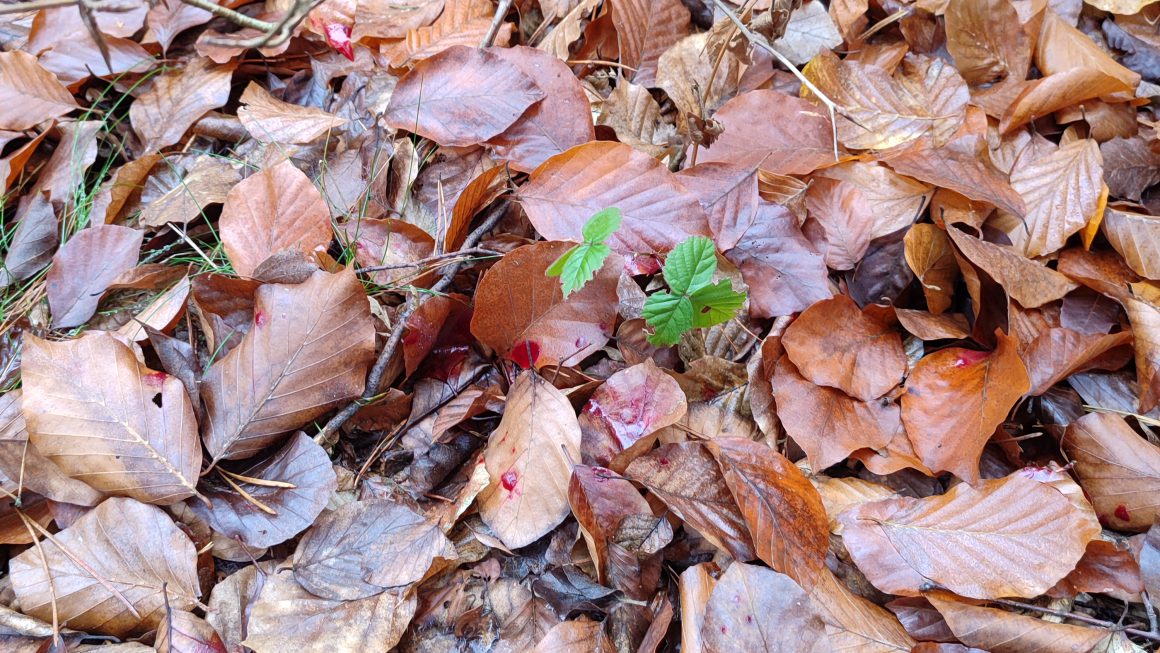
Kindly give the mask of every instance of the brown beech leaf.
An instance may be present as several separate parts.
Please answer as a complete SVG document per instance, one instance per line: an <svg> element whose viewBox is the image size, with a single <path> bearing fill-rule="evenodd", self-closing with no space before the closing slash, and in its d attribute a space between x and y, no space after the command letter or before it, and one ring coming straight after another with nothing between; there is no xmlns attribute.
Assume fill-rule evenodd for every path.
<svg viewBox="0 0 1160 653"><path fill-rule="evenodd" d="M1134 431L1120 415L1099 412L1087 414L1070 424L1062 441L1064 451L1075 464L1076 475L1102 522L1115 529L1136 532L1147 530L1151 526L1158 511L1156 496L1160 489L1160 448L1152 444Z"/></svg>
<svg viewBox="0 0 1160 653"><path fill-rule="evenodd" d="M805 174L834 161L833 133L831 123L825 110L805 100L771 90L753 90L737 96L725 103L712 117L724 127L724 131L702 155L701 162L726 162L748 167L759 167L768 172L783 174Z"/></svg>
<svg viewBox="0 0 1160 653"><path fill-rule="evenodd" d="M513 169L529 173L552 156L594 139L591 111L587 97L579 81L565 63L548 53L524 46L514 46L509 48L488 48L489 52L517 68L530 78L544 94L544 99L533 105L503 132L487 141L499 158L510 160Z"/></svg>
<svg viewBox="0 0 1160 653"><path fill-rule="evenodd" d="M907 392L901 398L902 421L915 451L926 466L936 471L948 471L971 483L978 481L978 463L984 446L1019 398L1030 388L1030 382L1026 368L1018 355L1015 339L997 331L997 348L991 353L960 348L947 348L926 356L917 363L906 383Z"/></svg>
<svg viewBox="0 0 1160 653"><path fill-rule="evenodd" d="M1137 273L1149 279L1160 280L1160 217L1134 211L1125 207L1109 206L1104 213L1101 229L1114 249L1121 254L1129 267Z"/></svg>
<svg viewBox="0 0 1160 653"><path fill-rule="evenodd" d="M613 142L593 142L577 146L549 159L531 173L530 181L521 188L519 198L533 226L548 240L582 241L582 226L597 212L612 207L619 208L623 216L621 226L606 242L615 251L623 254L640 253L664 253L692 235L711 235L706 214L696 196L684 188L673 174L658 161L626 145Z"/></svg>
<svg viewBox="0 0 1160 653"><path fill-rule="evenodd" d="M870 230L877 217L857 186L851 184L819 176L813 180L806 192L806 208L809 216L820 227L822 240L826 246L818 246L823 251L827 266L836 270L849 270L855 268L864 257L872 240Z"/></svg>
<svg viewBox="0 0 1160 653"><path fill-rule="evenodd" d="M843 540L857 566L877 588L887 593L915 596L931 582L970 598L1033 597L1040 595L1068 574L1081 558L1088 542L1100 534L1100 526L1091 513L1078 508L1056 488L1018 472L1002 479L980 481L975 488L963 482L943 494L920 499L905 497L865 503L845 512L840 518L844 526Z"/></svg>
<svg viewBox="0 0 1160 653"><path fill-rule="evenodd" d="M687 408L686 397L677 381L657 367L651 358L644 362L613 374L592 395L579 416L579 422L583 436L581 450L586 458L590 456L600 464L606 464L618 453L633 446L640 439L663 428L676 423L685 415Z"/></svg>
<svg viewBox="0 0 1160 653"><path fill-rule="evenodd" d="M924 340L953 339L962 339L970 337L970 328L964 315L945 313L938 316L924 311L918 310L895 308L895 314L904 329Z"/></svg>
<svg viewBox="0 0 1160 653"><path fill-rule="evenodd" d="M886 447L901 428L899 405L888 401L860 401L832 388L819 386L802 377L788 357L783 355L778 361L772 380L772 390L776 403L777 413L786 432L805 451L813 469L820 471L840 462L856 450L864 448L878 449Z"/></svg>
<svg viewBox="0 0 1160 653"><path fill-rule="evenodd" d="M425 279L417 278L421 271L413 264L430 256L434 252L435 240L425 231L416 225L397 219L364 219L346 223L341 229L347 240L354 245L356 262L362 267L389 266L400 266L396 269L376 270L368 274L376 283L386 286L410 283L421 285Z"/></svg>
<svg viewBox="0 0 1160 653"><path fill-rule="evenodd" d="M203 492L212 505L191 501L189 505L193 512L208 522L216 532L228 538L239 540L250 547L268 547L286 541L309 527L323 510L337 485L334 469L324 450L303 432L297 432L290 441L273 455L241 469L237 474L247 478L290 485L276 485L268 483L251 483L224 473L202 481ZM240 486L248 496L243 496L232 485ZM273 513L261 509L257 503L270 509Z"/></svg>
<svg viewBox="0 0 1160 653"><path fill-rule="evenodd" d="M414 591L390 590L362 599L346 601L321 598L303 589L289 570L278 570L266 575L255 598L245 606L244 645L262 653L355 653L392 650L402 637L417 608L417 599Z"/></svg>
<svg viewBox="0 0 1160 653"><path fill-rule="evenodd" d="M23 51L0 52L0 129L17 131L30 129L38 124L64 115L79 107L72 95L58 79L38 62L36 57Z"/></svg>
<svg viewBox="0 0 1160 653"><path fill-rule="evenodd" d="M1152 303L1129 297L1120 300L1130 320L1135 338L1135 359L1139 389L1139 412L1149 412L1160 403L1160 309Z"/></svg>
<svg viewBox="0 0 1160 653"><path fill-rule="evenodd" d="M801 232L795 217L785 208L779 205L762 203L758 206L758 216L735 248L725 252L725 257L739 268L749 289L750 314L754 317L773 317L791 314L832 296L829 285L828 274L823 258Z"/></svg>
<svg viewBox="0 0 1160 653"><path fill-rule="evenodd" d="M145 181L145 188L142 192L142 199L148 196L148 202L140 214L139 223L144 227L161 227L168 223L185 224L201 216L210 205L224 202L229 192L240 180L240 171L218 157L198 155L184 172L180 170L171 158L165 160L165 174L156 173Z"/></svg>
<svg viewBox="0 0 1160 653"><path fill-rule="evenodd" d="M606 468L582 465L573 468L568 488L568 499L572 512L580 526L590 554L597 570L597 582L610 586L609 576L616 573L610 569L616 561L609 556L609 549L619 529L631 515L643 515L651 517L652 513L648 503L632 483Z"/></svg>
<svg viewBox="0 0 1160 653"><path fill-rule="evenodd" d="M1107 635L1108 630L1055 623L1041 619L955 600L946 592L933 592L926 595L928 599L942 615L956 637L966 645L995 653L1026 653L1030 651L1088 651Z"/></svg>
<svg viewBox="0 0 1160 653"><path fill-rule="evenodd" d="M271 256L287 249L293 249L309 254L317 247L325 247L331 240L330 212L320 193L308 177L289 161L285 160L250 177L233 187L226 197L220 222L221 239L232 264L239 275L250 276L259 265Z"/></svg>
<svg viewBox="0 0 1160 653"><path fill-rule="evenodd" d="M714 162L700 164L677 172L677 178L680 183L698 197L707 215L714 241L720 251L730 250L737 244L756 218L758 201L757 171L751 166L740 166L727 163Z"/></svg>
<svg viewBox="0 0 1160 653"><path fill-rule="evenodd" d="M818 653L831 650L822 620L813 610L805 592L787 575L755 565L733 562L717 582L707 603L701 635L704 653L733 653L739 651L763 651L769 653Z"/></svg>
<svg viewBox="0 0 1160 653"><path fill-rule="evenodd" d="M300 144L310 143L327 133L344 125L348 121L317 108L300 106L277 99L256 82L251 81L240 98L241 105L237 112L238 119L253 138L261 142Z"/></svg>
<svg viewBox="0 0 1160 653"><path fill-rule="evenodd" d="M545 92L517 66L489 51L460 45L455 45L417 63L414 68L400 79L392 94L384 116L388 126L418 134L445 146L465 146L478 144L504 132L531 106L546 97Z"/></svg>
<svg viewBox="0 0 1160 653"><path fill-rule="evenodd" d="M1036 308L1061 298L1079 286L1060 273L1021 255L1014 249L981 240L949 226L946 232L962 254L1002 286L1005 291L1025 308Z"/></svg>
<svg viewBox="0 0 1160 653"><path fill-rule="evenodd" d="M1021 357L1026 365L1030 382L1029 396L1042 395L1054 385L1075 373L1089 369L1089 364L1114 348L1132 344L1132 333L1126 331L1113 334L1084 334L1062 327L1046 328L1021 351ZM1125 350L1123 358L1118 361L1121 365L1130 359L1131 354Z"/></svg>
<svg viewBox="0 0 1160 653"><path fill-rule="evenodd" d="M782 342L787 354L802 376L819 385L837 388L858 399L869 401L885 394L902 380L907 368L906 357L899 334L892 326L889 312L878 309L860 310L855 302L845 295L838 295L811 305L786 329Z"/></svg>
<svg viewBox="0 0 1160 653"><path fill-rule="evenodd" d="M736 560L751 560L757 557L744 518L726 484L721 470L715 459L700 443L684 442L665 445L633 461L626 470L626 476L644 485L659 498L684 521L717 547L727 552Z"/></svg>
<svg viewBox="0 0 1160 653"><path fill-rule="evenodd" d="M837 180L857 188L861 196L873 211L874 218L866 229L871 240L886 236L912 225L933 196L933 190L929 185L897 173L885 165L854 160L818 171L814 176L815 181L820 178Z"/></svg>
<svg viewBox="0 0 1160 653"><path fill-rule="evenodd" d="M1160 151L1153 150L1145 139L1140 136L1129 138L1117 137L1100 144L1100 148L1104 163L1104 180L1113 196L1139 201L1146 189L1160 182Z"/></svg>
<svg viewBox="0 0 1160 653"><path fill-rule="evenodd" d="M680 0L616 0L612 4L612 22L616 29L621 64L635 71L631 77L633 83L652 86L655 79L658 62L664 52L689 33L690 23L689 11Z"/></svg>
<svg viewBox="0 0 1160 653"><path fill-rule="evenodd" d="M921 283L926 302L931 314L940 315L951 306L954 284L959 275L959 269L953 254L947 232L933 224L922 223L913 225L907 232L904 238L905 246L904 255L909 266Z"/></svg>
<svg viewBox="0 0 1160 653"><path fill-rule="evenodd" d="M203 440L214 461L244 458L283 439L284 435L330 410L334 405L358 396L363 391L366 369L374 354L374 329L365 292L351 270L334 274L318 271L300 285L263 284L256 292L252 326L238 345L208 369L200 387L207 415L202 425Z"/></svg>
<svg viewBox="0 0 1160 653"><path fill-rule="evenodd" d="M156 650L171 653L227 653L226 647L215 629L203 619L188 611L181 610L175 611L170 610L166 618L158 627L155 645Z"/></svg>
<svg viewBox="0 0 1160 653"><path fill-rule="evenodd" d="M1009 0L963 0L947 3L945 16L947 40L946 47L953 57L957 68L967 83L973 86L1008 80L1019 82L1026 78L1031 58L1031 40L1024 30L1017 13Z"/></svg>
<svg viewBox="0 0 1160 653"><path fill-rule="evenodd" d="M40 453L60 466L65 473L108 494L125 495L144 502L167 505L195 495L202 457L197 438L193 409L183 383L172 375L147 369L134 351L109 332L95 332L75 340L52 342L27 335L23 356L24 409L30 440Z"/></svg>
<svg viewBox="0 0 1160 653"><path fill-rule="evenodd" d="M809 594L810 601L825 623L825 629L833 651L857 653L909 653L915 642L895 616L883 608L850 591L843 582L826 569L819 576L818 581Z"/></svg>
<svg viewBox="0 0 1160 653"><path fill-rule="evenodd" d="M1011 185L1006 175L995 168L990 159L985 138L977 134L965 134L941 146L935 145L930 138L922 138L897 153L891 153L883 161L899 173L954 191L972 200L987 202L1019 217L1026 213L1027 207L1022 197Z"/></svg>
<svg viewBox="0 0 1160 653"><path fill-rule="evenodd" d="M29 441L25 418L22 409L22 390L18 389L0 395L0 485L15 493L21 487L58 502L86 506L97 505L104 496L84 482L71 478L57 465L42 454Z"/></svg>
<svg viewBox="0 0 1160 653"><path fill-rule="evenodd" d="M206 58L194 58L185 68L165 73L154 79L149 87L131 103L129 110L130 122L141 143L142 154L155 152L178 142L189 128L206 113L224 105L229 100L231 79L237 62L218 66Z"/></svg>
<svg viewBox="0 0 1160 653"><path fill-rule="evenodd" d="M1051 253L1063 247L1068 237L1082 229L1094 215L1100 203L1103 168L1100 150L1094 140L1080 139L1062 146L1056 150L1036 157L1035 153L1024 150L1011 173L1011 185L1022 197L1028 209L1024 220L1008 234L1014 246L1026 256L1033 257Z"/></svg>
<svg viewBox="0 0 1160 653"><path fill-rule="evenodd" d="M552 627L536 646L532 653L611 653L616 650L604 631L602 622L577 620L562 622Z"/></svg>
<svg viewBox="0 0 1160 653"><path fill-rule="evenodd" d="M1118 63L1102 48L1086 34L1075 27L1051 9L1044 11L1043 20L1035 47L1034 62L1046 77L1067 70L1077 68L1094 68L1121 80L1125 86L1134 90L1139 85L1141 76Z"/></svg>
<svg viewBox="0 0 1160 653"><path fill-rule="evenodd" d="M142 231L118 225L96 224L79 231L60 248L53 258L53 264L46 277L46 286L53 328L66 328L78 326L89 320L95 312L102 294L120 274L136 265L144 235Z"/></svg>
<svg viewBox="0 0 1160 653"><path fill-rule="evenodd" d="M1093 68L1076 68L1061 72L1030 82L1011 103L1002 117L1000 124L1000 132L1005 134L1037 118L1098 97L1132 91L1122 80Z"/></svg>
<svg viewBox="0 0 1160 653"><path fill-rule="evenodd" d="M0 286L6 286L15 281L22 281L36 274L51 260L59 242L59 224L51 203L45 195L38 193L27 199L27 204L16 211L19 221L11 238L0 272Z"/></svg>
<svg viewBox="0 0 1160 653"><path fill-rule="evenodd" d="M558 279L546 276L546 269L572 246L568 242L540 242L514 249L484 274L475 293L475 309L471 322L471 332L480 341L525 368L547 365L574 365L604 346L611 334L616 317L617 304L616 287L620 264L619 257L611 255L592 281L565 299Z"/></svg>
<svg viewBox="0 0 1160 653"><path fill-rule="evenodd" d="M1122 548L1115 543L1096 538L1089 543L1083 557L1072 572L1048 594L1055 596L1063 595L1072 597L1082 592L1107 594L1125 601L1135 600L1141 591L1145 589L1140 565L1129 548Z"/></svg>
<svg viewBox="0 0 1160 653"><path fill-rule="evenodd" d="M377 499L366 501L354 501L324 514L300 540L293 559L294 577L302 586L316 596L334 600L356 600L373 596L386 589L406 586L423 578L438 559L453 560L457 557L454 547L437 525L404 505L387 500Z"/></svg>
<svg viewBox="0 0 1160 653"><path fill-rule="evenodd" d="M834 53L826 51L811 61L805 72L822 92L843 108L844 112L857 123L843 117L838 117L838 138L845 146L856 149L889 149L928 134L937 146L945 143L963 123L967 103L970 98L966 83L954 68L940 59L917 55L907 55L895 76L877 66L850 60L839 61Z"/></svg>
<svg viewBox="0 0 1160 653"><path fill-rule="evenodd" d="M829 545L828 521L820 496L798 468L786 458L764 444L737 438L717 438L705 444L720 466L725 482L736 500L752 538L757 556L773 568L791 577L802 587L810 589L823 569Z"/></svg>
<svg viewBox="0 0 1160 653"><path fill-rule="evenodd" d="M200 592L196 572L196 551L192 542L162 509L125 498L111 498L78 518L71 526L12 559L10 567L13 588L25 614L50 621L58 610L61 626L119 637L143 633L154 628L165 619L167 609L189 610L195 607Z"/></svg>
<svg viewBox="0 0 1160 653"><path fill-rule="evenodd" d="M515 549L528 545L549 532L569 515L567 488L573 465L580 460L581 431L572 406L561 392L533 371L526 371L518 377L509 392L501 423L491 435L484 455L491 482L478 497L481 516L508 548Z"/></svg>

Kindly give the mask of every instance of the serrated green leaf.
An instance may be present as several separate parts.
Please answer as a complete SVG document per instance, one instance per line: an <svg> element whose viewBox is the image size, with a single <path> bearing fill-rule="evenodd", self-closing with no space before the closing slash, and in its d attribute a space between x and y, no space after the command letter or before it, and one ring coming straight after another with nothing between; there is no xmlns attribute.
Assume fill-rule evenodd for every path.
<svg viewBox="0 0 1160 653"><path fill-rule="evenodd" d="M599 243L584 243L572 249L572 256L564 263L561 279L564 297L566 298L572 293L580 289L593 278L597 271L600 270L611 251L609 246Z"/></svg>
<svg viewBox="0 0 1160 653"><path fill-rule="evenodd" d="M666 292L659 292L648 297L643 307L642 314L648 324L653 327L654 333L648 338L651 343L658 345L672 345L678 342L682 334L693 327L693 306L691 301L687 296L674 294Z"/></svg>
<svg viewBox="0 0 1160 653"><path fill-rule="evenodd" d="M723 279L716 284L705 286L692 293L690 297L693 309L693 326L699 328L704 328L725 322L732 318L743 305L746 299L746 294L732 290L731 280Z"/></svg>
<svg viewBox="0 0 1160 653"><path fill-rule="evenodd" d="M716 249L712 240L702 236L694 236L681 243L671 250L666 258L663 269L663 276L674 294L681 295L692 293L708 284L717 268Z"/></svg>
<svg viewBox="0 0 1160 653"><path fill-rule="evenodd" d="M586 243L593 244L602 243L619 228L622 218L621 210L615 207L610 207L596 213L586 223L581 230Z"/></svg>
<svg viewBox="0 0 1160 653"><path fill-rule="evenodd" d="M580 246L579 245L571 248L564 253L549 266L545 272L546 276L553 277L559 277L563 272L569 260L573 258Z"/></svg>

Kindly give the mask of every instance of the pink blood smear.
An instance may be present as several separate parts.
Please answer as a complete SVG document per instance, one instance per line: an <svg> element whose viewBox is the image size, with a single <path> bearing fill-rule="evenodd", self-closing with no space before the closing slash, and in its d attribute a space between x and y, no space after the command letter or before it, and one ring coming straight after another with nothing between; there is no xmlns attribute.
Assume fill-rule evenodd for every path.
<svg viewBox="0 0 1160 653"><path fill-rule="evenodd" d="M162 386L169 375L163 372L150 372L143 377L146 383L152 386Z"/></svg>
<svg viewBox="0 0 1160 653"><path fill-rule="evenodd" d="M261 311L256 311L255 313L254 322L257 327L263 327L267 323L267 319L265 314Z"/></svg>
<svg viewBox="0 0 1160 653"><path fill-rule="evenodd" d="M622 449L626 449L647 433L650 426L648 416L644 414L645 397L637 396L627 399L620 396L613 396L605 404L601 404L595 399L590 399L586 407L589 413L605 422L615 436Z"/></svg>
<svg viewBox="0 0 1160 653"><path fill-rule="evenodd" d="M351 27L340 23L330 23L325 26L325 34L328 44L341 54L351 61L355 60L351 39Z"/></svg>
<svg viewBox="0 0 1160 653"><path fill-rule="evenodd" d="M1130 521L1130 514L1126 506L1120 503L1115 509L1114 513L1117 518L1123 521Z"/></svg>
<svg viewBox="0 0 1160 653"><path fill-rule="evenodd" d="M518 475L514 470L510 470L501 475L501 485L506 491L511 492L513 491L518 481Z"/></svg>
<svg viewBox="0 0 1160 653"><path fill-rule="evenodd" d="M989 357L989 352L970 350L963 350L958 353L953 365L957 368L967 367Z"/></svg>
<svg viewBox="0 0 1160 653"><path fill-rule="evenodd" d="M523 369L529 369L533 367L540 354L540 347L537 342L530 340L525 340L513 345L511 352L511 360Z"/></svg>

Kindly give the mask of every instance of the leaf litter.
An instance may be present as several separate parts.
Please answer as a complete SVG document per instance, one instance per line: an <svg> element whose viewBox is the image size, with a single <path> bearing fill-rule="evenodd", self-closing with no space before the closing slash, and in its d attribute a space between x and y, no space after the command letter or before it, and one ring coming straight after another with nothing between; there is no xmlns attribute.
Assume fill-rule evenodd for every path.
<svg viewBox="0 0 1160 653"><path fill-rule="evenodd" d="M390 651L1140 651L1160 644L1154 601L1160 596L1160 134L1155 100L1160 94L1160 3L1147 0L894 2L669 0L499 1L100 2L13 2L0 7L0 528L5 650L268 652Z"/></svg>

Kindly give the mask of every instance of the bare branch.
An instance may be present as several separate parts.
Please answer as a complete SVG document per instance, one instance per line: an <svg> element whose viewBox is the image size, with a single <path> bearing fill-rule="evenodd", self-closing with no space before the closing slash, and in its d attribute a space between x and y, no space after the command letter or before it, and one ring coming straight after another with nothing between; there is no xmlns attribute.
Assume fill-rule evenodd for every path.
<svg viewBox="0 0 1160 653"><path fill-rule="evenodd" d="M480 47L485 48L489 47L493 44L504 19L512 4L512 0L500 0L489 29L481 43Z"/></svg>

